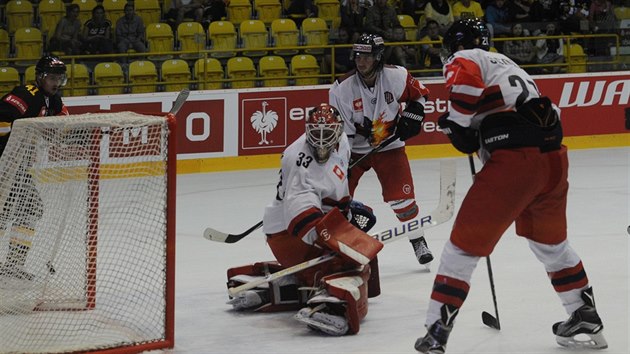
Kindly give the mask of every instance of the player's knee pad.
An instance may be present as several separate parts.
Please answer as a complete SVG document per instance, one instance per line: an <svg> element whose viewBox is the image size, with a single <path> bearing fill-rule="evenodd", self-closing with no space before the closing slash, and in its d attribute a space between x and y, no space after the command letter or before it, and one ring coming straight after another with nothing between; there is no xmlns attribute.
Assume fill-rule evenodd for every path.
<svg viewBox="0 0 630 354"><path fill-rule="evenodd" d="M394 212L399 221L404 222L414 219L419 213L419 208L415 200L416 199L402 199L400 200L389 201L388 203Z"/></svg>
<svg viewBox="0 0 630 354"><path fill-rule="evenodd" d="M247 306L238 309L250 309L262 312L273 312L300 309L306 301L305 295L301 293L299 289L300 285L296 277L292 276L284 276L272 282L264 284L252 290L256 292L260 300L254 299L251 306ZM280 264L274 261L268 262L260 262L253 264L228 269L227 274L228 281L227 288L235 287L267 275L284 269ZM233 297L228 303L234 304ZM249 299L243 299L245 302Z"/></svg>
<svg viewBox="0 0 630 354"><path fill-rule="evenodd" d="M359 270L345 272L333 274L325 277L322 280L328 294L345 302L345 316L349 325L348 334L355 334L359 332L360 326L360 321L367 315L368 309L368 283L370 276L370 267L366 266Z"/></svg>

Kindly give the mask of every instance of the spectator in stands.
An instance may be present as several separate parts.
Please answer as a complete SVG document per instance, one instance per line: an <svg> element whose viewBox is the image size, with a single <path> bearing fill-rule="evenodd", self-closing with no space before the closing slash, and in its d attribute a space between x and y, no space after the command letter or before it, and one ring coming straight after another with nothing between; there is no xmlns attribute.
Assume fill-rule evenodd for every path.
<svg viewBox="0 0 630 354"><path fill-rule="evenodd" d="M485 14L479 2L472 0L459 0L453 4L452 11L453 9L453 16L455 21L462 19L471 18L483 18Z"/></svg>
<svg viewBox="0 0 630 354"><path fill-rule="evenodd" d="M536 52L533 44L531 40L511 40L505 42L503 51L505 55L511 59L516 63L520 65L523 64L533 64L536 56ZM528 33L523 30L523 26L519 22L512 25L510 37L527 37Z"/></svg>
<svg viewBox="0 0 630 354"><path fill-rule="evenodd" d="M204 4L203 0L173 0L171 3L171 7L165 17L166 20L173 29L173 31L176 31L179 24L182 23L185 18L191 19L201 23L203 19L204 9Z"/></svg>
<svg viewBox="0 0 630 354"><path fill-rule="evenodd" d="M393 35L393 28L400 25L395 8L389 5L388 4L387 0L375 0L374 5L369 8L366 14L366 17L364 25L364 30L369 33L378 35L382 37L386 40L392 40L391 36Z"/></svg>
<svg viewBox="0 0 630 354"><path fill-rule="evenodd" d="M304 18L317 17L318 11L317 7L313 0L291 0L291 1L287 10L288 17L294 20L299 28Z"/></svg>
<svg viewBox="0 0 630 354"><path fill-rule="evenodd" d="M134 5L131 3L127 3L124 8L124 15L117 21L116 28L117 50L121 53L127 53L128 50L132 49L138 52L146 52L147 50L144 40L145 38L145 26L140 16L135 13Z"/></svg>
<svg viewBox="0 0 630 354"><path fill-rule="evenodd" d="M324 57L322 64L322 73L330 74L333 63L334 65L336 74L342 74L348 72L354 68L354 62L351 58L352 47L335 48L335 52L334 63L332 61L332 55L328 52ZM345 27L340 27L338 30L338 37L336 41L330 44L340 45L339 44L351 44L355 43L351 39L349 30Z"/></svg>
<svg viewBox="0 0 630 354"><path fill-rule="evenodd" d="M386 47L385 56L385 60L386 64L390 64L402 66L409 69L412 68L417 67L417 55L415 47L408 45L398 45L394 46L390 46ZM400 24L392 29L391 42L407 42L405 30Z"/></svg>
<svg viewBox="0 0 630 354"><path fill-rule="evenodd" d="M426 27L427 35L419 39L421 42L428 41L440 41L440 43L428 44L422 44L421 49L420 65L425 69L442 69L442 62L440 54L442 47L441 41L444 39L440 34L440 28L438 23L434 20L428 20ZM440 71L424 74L424 76L442 76L442 72Z"/></svg>
<svg viewBox="0 0 630 354"><path fill-rule="evenodd" d="M512 2L508 3L511 16L514 21L521 22L526 22L530 21L531 4L531 0L512 0ZM487 14L487 9L486 12Z"/></svg>
<svg viewBox="0 0 630 354"><path fill-rule="evenodd" d="M592 33L601 34L613 33L617 22L615 18L612 5L609 0L593 0L590 5L588 20ZM591 44L587 47L591 50L589 54L596 56L608 56L610 53L609 48L614 45L615 39L614 37L599 37L590 39Z"/></svg>
<svg viewBox="0 0 630 354"><path fill-rule="evenodd" d="M82 43L80 38L81 32L81 23L79 19L80 7L76 4L71 4L66 7L66 14L58 23L54 33L50 40L48 51L51 52L62 52L67 55L77 55L81 54Z"/></svg>
<svg viewBox="0 0 630 354"><path fill-rule="evenodd" d="M364 23L366 16L368 7L362 5L359 0L347 0L346 4L342 6L340 11L341 19L341 26L345 27L349 31L351 43L354 43L364 31L363 29Z"/></svg>
<svg viewBox="0 0 630 354"><path fill-rule="evenodd" d="M511 31L510 23L514 21L510 13L509 6L506 4L507 0L496 0L488 6L485 13L486 17L486 21L488 25L492 27L493 37L498 36L508 35Z"/></svg>
<svg viewBox="0 0 630 354"><path fill-rule="evenodd" d="M566 10L564 25L569 32L584 33L588 33L590 29L588 20L589 14L590 4L590 0L568 0L570 1L560 5Z"/></svg>
<svg viewBox="0 0 630 354"><path fill-rule="evenodd" d="M83 48L84 54L109 54L113 53L112 26L111 22L105 17L105 8L101 5L96 5L92 11L92 18L85 22L83 29Z"/></svg>
<svg viewBox="0 0 630 354"><path fill-rule="evenodd" d="M207 0L204 2L203 13L203 19L202 23L206 31L212 21L220 21L227 17L226 2L223 0Z"/></svg>
<svg viewBox="0 0 630 354"><path fill-rule="evenodd" d="M452 9L447 0L432 0L426 5L425 10L426 26L428 30L429 21L433 21L437 23L439 27L439 33L442 34L451 26L454 21L454 14Z"/></svg>
<svg viewBox="0 0 630 354"><path fill-rule="evenodd" d="M542 22L557 21L559 18L559 1L555 0L533 0L530 5L529 21L534 22Z"/></svg>
<svg viewBox="0 0 630 354"><path fill-rule="evenodd" d="M550 38L546 39L540 39L536 41L537 58L537 62L541 64L551 64L553 63L558 64L564 62L564 44L562 38ZM559 34L554 23L550 23L546 25L545 36L555 36ZM557 73L561 71L563 67L557 66L550 67L543 67L542 69L543 73L548 73L550 72ZM540 31L534 33L535 36L538 36Z"/></svg>

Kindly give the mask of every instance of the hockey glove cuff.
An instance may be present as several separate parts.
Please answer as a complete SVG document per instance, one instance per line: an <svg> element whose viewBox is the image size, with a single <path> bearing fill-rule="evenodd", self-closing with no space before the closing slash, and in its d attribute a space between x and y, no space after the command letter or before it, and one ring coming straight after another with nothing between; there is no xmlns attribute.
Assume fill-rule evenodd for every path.
<svg viewBox="0 0 630 354"><path fill-rule="evenodd" d="M418 102L413 101L408 103L405 109L399 119L397 124L396 135L401 139L399 140L404 141L412 137L417 135L421 132L422 124L424 117L424 106Z"/></svg>
<svg viewBox="0 0 630 354"><path fill-rule="evenodd" d="M465 128L454 122L448 119L449 114L446 113L438 118L438 125L443 132L449 139L454 147L459 151L466 154L470 154L480 149L479 139L477 130L469 128Z"/></svg>

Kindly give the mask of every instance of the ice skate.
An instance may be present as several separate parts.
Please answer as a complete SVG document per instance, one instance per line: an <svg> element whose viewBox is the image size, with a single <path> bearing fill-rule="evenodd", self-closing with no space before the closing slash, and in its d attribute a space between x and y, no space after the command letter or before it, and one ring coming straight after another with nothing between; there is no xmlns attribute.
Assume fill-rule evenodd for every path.
<svg viewBox="0 0 630 354"><path fill-rule="evenodd" d="M252 290L243 291L232 298L226 303L232 305L234 310L241 311L256 308L264 304L269 302L268 290L264 289L256 289Z"/></svg>
<svg viewBox="0 0 630 354"><path fill-rule="evenodd" d="M420 264L425 266L427 269L431 268L429 264L434 258L426 242L425 238L422 236L415 239L411 239L410 241L414 250L416 257Z"/></svg>
<svg viewBox="0 0 630 354"><path fill-rule="evenodd" d="M421 353L430 354L441 354L445 353L447 341L453 326L453 321L458 312L459 309L449 305L443 305L441 310L442 314L442 318L432 324L427 333L424 337L418 339L415 344L415 349Z"/></svg>
<svg viewBox="0 0 630 354"><path fill-rule="evenodd" d="M309 307L302 308L294 317L297 320L307 325L310 329L324 333L333 336L341 336L347 334L349 327L348 322L344 316L335 315L329 312L330 310L325 303L322 303L313 308Z"/></svg>
<svg viewBox="0 0 630 354"><path fill-rule="evenodd" d="M607 343L603 335L603 324L596 310L592 288L588 288L583 291L581 297L586 303L573 312L569 318L563 322L558 322L553 325L553 332L556 336L557 343L562 346L574 349L604 349L608 347Z"/></svg>

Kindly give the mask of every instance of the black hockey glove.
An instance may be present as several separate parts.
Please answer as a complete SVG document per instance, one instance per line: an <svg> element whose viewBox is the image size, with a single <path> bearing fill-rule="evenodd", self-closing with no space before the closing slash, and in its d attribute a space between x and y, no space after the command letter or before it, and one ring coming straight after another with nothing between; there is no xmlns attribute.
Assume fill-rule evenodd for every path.
<svg viewBox="0 0 630 354"><path fill-rule="evenodd" d="M376 217L373 212L372 208L360 202L353 200L350 204L349 209L350 207L351 217L350 223L356 227L364 232L368 232L376 223Z"/></svg>
<svg viewBox="0 0 630 354"><path fill-rule="evenodd" d="M443 133L447 135L452 144L457 150L466 154L470 154L476 151L480 148L478 133L476 130L469 128L465 128L454 122L448 119L449 113L447 112L439 117L438 121L438 125L443 132Z"/></svg>
<svg viewBox="0 0 630 354"><path fill-rule="evenodd" d="M424 108L422 104L414 101L407 103L406 107L402 114L399 118L397 124L396 134L402 142L417 135L421 132L422 124L424 117Z"/></svg>

